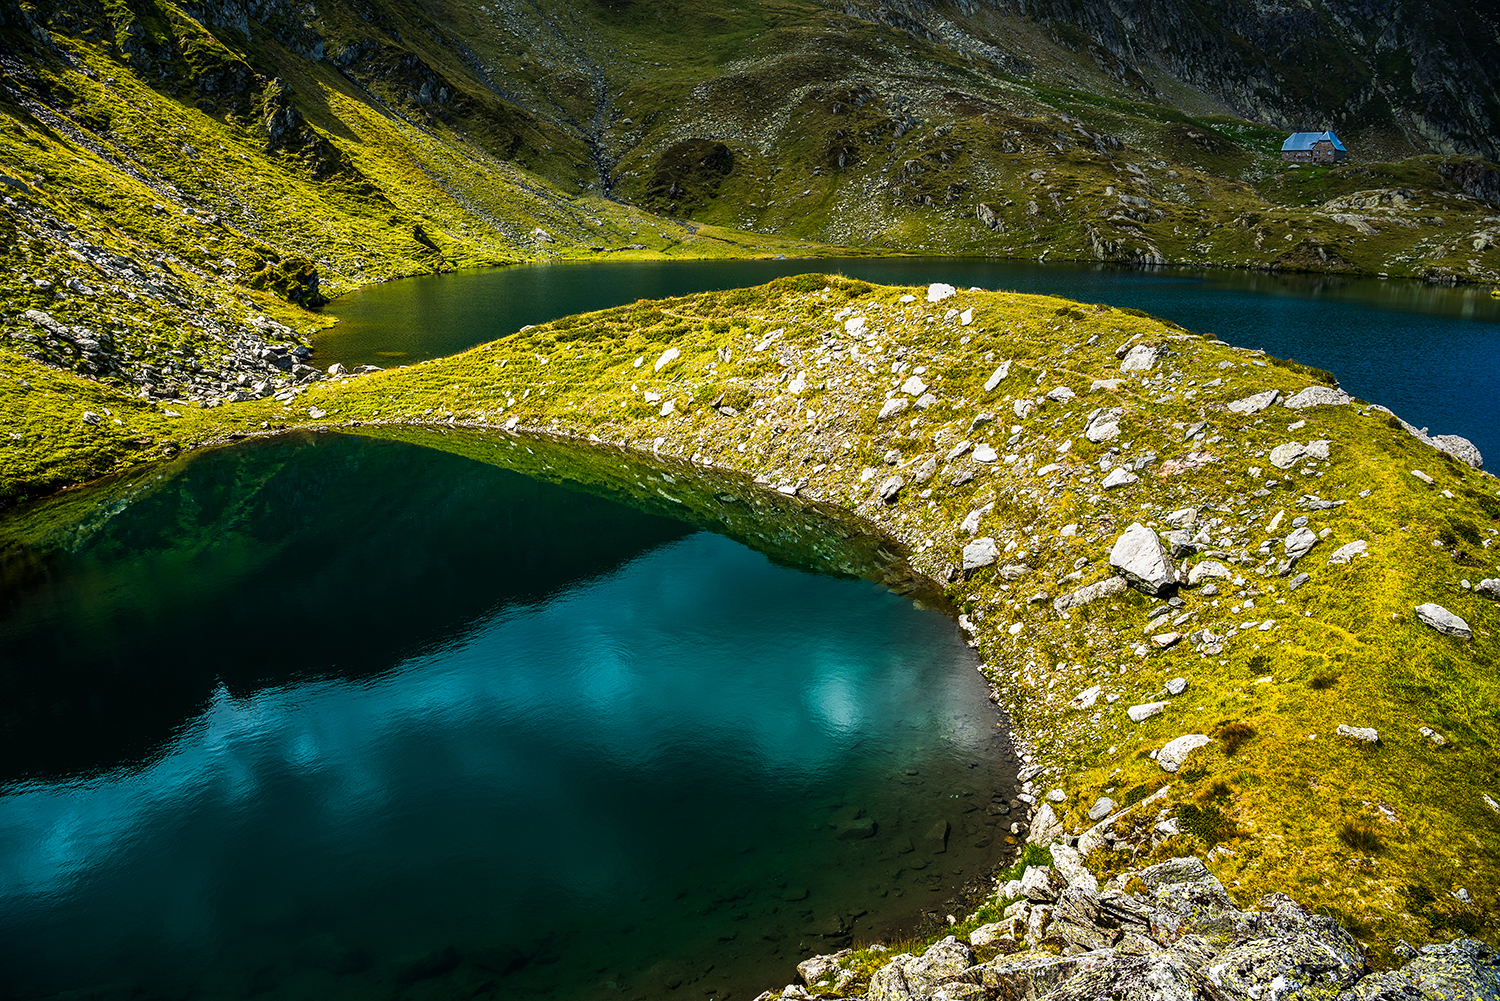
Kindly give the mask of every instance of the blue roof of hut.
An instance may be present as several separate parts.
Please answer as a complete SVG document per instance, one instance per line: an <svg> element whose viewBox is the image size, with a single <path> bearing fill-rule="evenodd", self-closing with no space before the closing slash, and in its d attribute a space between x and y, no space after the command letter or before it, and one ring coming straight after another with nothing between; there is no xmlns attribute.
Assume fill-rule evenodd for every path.
<svg viewBox="0 0 1500 1001"><path fill-rule="evenodd" d="M1332 130L1318 132L1302 132L1294 133L1285 140L1282 147L1282 152L1310 151L1318 141L1329 140L1337 150L1347 152L1346 148Z"/></svg>

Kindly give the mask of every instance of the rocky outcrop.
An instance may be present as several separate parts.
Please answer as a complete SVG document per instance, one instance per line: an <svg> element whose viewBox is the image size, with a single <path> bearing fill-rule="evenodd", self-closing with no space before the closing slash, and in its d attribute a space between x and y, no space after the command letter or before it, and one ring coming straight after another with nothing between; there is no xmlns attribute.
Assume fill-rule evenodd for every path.
<svg viewBox="0 0 1500 1001"><path fill-rule="evenodd" d="M1186 856L1123 874L1101 887L1073 850L1060 843L1052 846L1056 867L1032 866L1023 875L1024 898L1006 908L1006 921L977 928L966 943L950 935L918 955L898 955L875 970L862 994L849 992L856 978L846 967L850 952L815 958L797 966L804 982L761 995L756 1001L817 996L836 985L840 995L878 1001L1244 1001L1268 998L1322 998L1340 1001L1435 1001L1454 998L1500 999L1500 954L1479 940L1462 939L1423 948L1400 969L1373 973L1358 942L1332 918L1308 912L1284 894L1272 893L1242 911L1200 858ZM975 952L1000 954L981 962Z"/></svg>

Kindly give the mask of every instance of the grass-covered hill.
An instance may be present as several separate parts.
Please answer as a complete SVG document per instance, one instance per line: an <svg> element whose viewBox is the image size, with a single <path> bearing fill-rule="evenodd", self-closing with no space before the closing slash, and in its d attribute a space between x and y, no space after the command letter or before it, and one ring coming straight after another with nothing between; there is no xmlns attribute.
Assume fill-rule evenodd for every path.
<svg viewBox="0 0 1500 1001"><path fill-rule="evenodd" d="M1002 292L962 291L933 303L923 289L890 288L810 274L751 289L640 303L545 324L450 358L319 383L291 404L259 399L167 416L160 408L29 370L36 451L6 450L7 490L36 474L42 452L134 458L125 443L145 439L140 456L286 427L322 427L410 440L658 506L747 537L775 536L781 518L756 493L851 511L893 536L913 570L945 588L1037 767L1030 779L1066 833L1087 833L1100 817L1144 804L1095 831L1089 865L1110 874L1160 858L1197 852L1243 904L1273 889L1338 918L1386 959L1397 942L1500 935L1500 687L1500 604L1477 585L1500 574L1500 489L1496 481L1413 435L1385 411L1331 390L1327 374L1211 340L1133 311ZM101 494L60 495L9 523L34 543L63 542L153 482L127 475ZM1116 541L1130 530L1165 540L1181 583L1156 595L1124 586L1112 565ZM1423 623L1415 608L1431 602L1464 619L1470 636L1446 635ZM1156 758L1170 740L1195 733L1206 739L1170 774ZM112 416L86 425L81 408Z"/></svg>

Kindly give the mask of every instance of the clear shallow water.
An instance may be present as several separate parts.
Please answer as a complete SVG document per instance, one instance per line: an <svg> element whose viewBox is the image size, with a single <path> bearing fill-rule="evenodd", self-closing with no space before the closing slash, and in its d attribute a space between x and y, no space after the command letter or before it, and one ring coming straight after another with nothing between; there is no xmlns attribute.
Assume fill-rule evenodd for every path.
<svg viewBox="0 0 1500 1001"><path fill-rule="evenodd" d="M0 586L0 982L18 998L105 987L103 996L201 998L657 997L679 988L699 997L746 997L788 978L804 953L908 930L1000 858L1005 818L988 815L992 794L1013 795L1013 764L973 659L951 622L869 583L790 570L718 535L436 451L354 438L315 435L236 447L180 463L65 551L4 562Z"/></svg>
<svg viewBox="0 0 1500 1001"><path fill-rule="evenodd" d="M783 275L825 270L884 284L924 284L932 281L1052 295L1142 309L1193 330L1333 371L1349 393L1390 407L1416 426L1469 437L1495 463L1500 463L1500 299L1490 298L1488 288L1442 288L1409 281L1176 269L1148 269L981 260L896 258L833 260L637 262L529 266L409 279L363 289L339 299L326 308L342 322L316 340L318 363L390 365L449 354L560 316L651 298L760 284Z"/></svg>

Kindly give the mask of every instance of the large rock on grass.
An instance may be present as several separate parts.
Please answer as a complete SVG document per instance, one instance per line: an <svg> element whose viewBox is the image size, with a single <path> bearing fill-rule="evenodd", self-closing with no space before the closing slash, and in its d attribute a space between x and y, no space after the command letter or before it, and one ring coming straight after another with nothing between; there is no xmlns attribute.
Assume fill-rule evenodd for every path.
<svg viewBox="0 0 1500 1001"><path fill-rule="evenodd" d="M1171 560L1161 540L1154 531L1139 523L1133 523L1116 541L1110 553L1110 565L1135 588L1149 595L1159 596L1175 588L1178 581Z"/></svg>
<svg viewBox="0 0 1500 1001"><path fill-rule="evenodd" d="M1466 621L1442 606L1432 603L1427 603L1414 608L1418 618L1425 624L1443 634L1465 639L1472 639L1472 629Z"/></svg>

